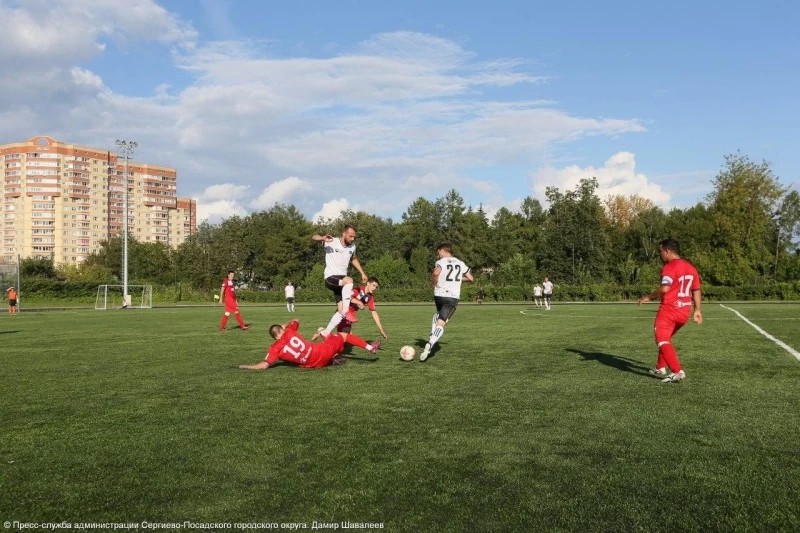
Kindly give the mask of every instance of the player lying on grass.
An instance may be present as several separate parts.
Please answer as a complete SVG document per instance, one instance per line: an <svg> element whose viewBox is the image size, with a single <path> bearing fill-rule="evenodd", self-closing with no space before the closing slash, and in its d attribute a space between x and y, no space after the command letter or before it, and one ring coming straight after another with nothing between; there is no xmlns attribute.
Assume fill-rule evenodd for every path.
<svg viewBox="0 0 800 533"><path fill-rule="evenodd" d="M269 329L269 333L276 340L268 349L266 358L261 362L250 365L240 365L239 369L256 370L264 370L272 366L279 360L305 368L320 368L333 364L340 364L347 360L343 357L336 357L344 351L345 343L359 347L375 354L380 346L380 341L367 342L356 335L344 333L333 333L329 335L320 343L311 342L298 333L299 321L295 320L285 325L274 324Z"/></svg>

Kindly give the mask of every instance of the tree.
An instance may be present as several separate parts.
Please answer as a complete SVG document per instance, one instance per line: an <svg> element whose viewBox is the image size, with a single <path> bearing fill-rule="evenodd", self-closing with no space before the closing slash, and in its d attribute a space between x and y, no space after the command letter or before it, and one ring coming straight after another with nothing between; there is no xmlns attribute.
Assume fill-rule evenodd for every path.
<svg viewBox="0 0 800 533"><path fill-rule="evenodd" d="M39 259L31 258L25 258L20 261L20 275L23 277L39 277L55 279L57 276L52 257Z"/></svg>
<svg viewBox="0 0 800 533"><path fill-rule="evenodd" d="M411 258L412 250L419 247L426 250L435 249L437 243L442 240L443 235L440 229L442 218L441 206L433 203L424 198L419 197L409 206L402 216L402 224L398 233L403 246L402 255L407 258ZM412 271L416 267L412 262Z"/></svg>
<svg viewBox="0 0 800 533"><path fill-rule="evenodd" d="M408 288L411 284L412 278L408 263L404 260L396 252L393 254L388 254L364 264L365 269L369 276L375 276L379 281L382 288Z"/></svg>
<svg viewBox="0 0 800 533"><path fill-rule="evenodd" d="M775 223L773 217L778 207L777 203L784 193L784 189L773 174L769 163L763 160L759 165L740 153L726 156L722 171L714 178L714 189L708 196L709 207L714 229L711 245L717 251L724 250L733 271L729 272L727 283L752 283L773 270L774 250L771 245L775 242Z"/></svg>
<svg viewBox="0 0 800 533"><path fill-rule="evenodd" d="M608 244L605 229L605 214L600 200L595 193L599 185L596 178L581 179L574 190L561 193L556 187L548 187L545 193L551 205L545 231L545 246L542 263L545 274L553 278L570 280L571 284L603 279L607 273L606 267Z"/></svg>
<svg viewBox="0 0 800 533"><path fill-rule="evenodd" d="M774 271L774 278L778 280L778 271L779 259L786 256L789 248L795 248L795 254L797 251L797 245L793 238L800 236L800 193L797 191L791 191L783 197L779 207L775 214L776 230L776 241Z"/></svg>
<svg viewBox="0 0 800 533"><path fill-rule="evenodd" d="M636 195L622 196L624 195L611 195L606 197L604 204L604 210L607 221L613 230L621 232L627 229L630 225L640 214L651 210L656 207L652 201L646 198Z"/></svg>

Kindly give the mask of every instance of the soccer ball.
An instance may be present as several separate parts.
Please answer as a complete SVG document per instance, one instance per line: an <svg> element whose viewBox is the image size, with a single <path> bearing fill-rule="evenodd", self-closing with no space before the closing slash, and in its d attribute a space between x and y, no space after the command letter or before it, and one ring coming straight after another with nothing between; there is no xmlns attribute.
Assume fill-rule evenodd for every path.
<svg viewBox="0 0 800 533"><path fill-rule="evenodd" d="M405 361L410 361L414 359L415 355L415 349L411 346L407 345L400 348L400 358Z"/></svg>

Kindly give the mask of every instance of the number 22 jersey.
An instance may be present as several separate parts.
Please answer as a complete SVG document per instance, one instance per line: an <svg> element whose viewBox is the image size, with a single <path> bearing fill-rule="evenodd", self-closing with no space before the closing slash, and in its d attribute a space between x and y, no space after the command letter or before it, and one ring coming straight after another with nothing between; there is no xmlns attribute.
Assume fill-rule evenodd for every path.
<svg viewBox="0 0 800 533"><path fill-rule="evenodd" d="M467 265L458 258L450 256L438 260L435 264L440 271L434 291L434 296L460 299L460 290L463 277L470 269Z"/></svg>

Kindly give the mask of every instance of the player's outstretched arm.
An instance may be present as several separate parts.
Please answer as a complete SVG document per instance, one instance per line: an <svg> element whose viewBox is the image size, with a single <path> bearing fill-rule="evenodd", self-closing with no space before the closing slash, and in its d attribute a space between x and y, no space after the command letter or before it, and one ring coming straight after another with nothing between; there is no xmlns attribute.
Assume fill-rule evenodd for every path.
<svg viewBox="0 0 800 533"><path fill-rule="evenodd" d="M638 305L648 302L657 298L660 299L669 289L669 285L662 285L655 291L649 294L642 297L638 300Z"/></svg>
<svg viewBox="0 0 800 533"><path fill-rule="evenodd" d="M388 339L388 336L385 331L381 323L381 321L379 315L377 311L372 311L372 316L375 323L382 336L386 339Z"/></svg>
<svg viewBox="0 0 800 533"><path fill-rule="evenodd" d="M333 240L332 236L328 234L324 235L315 234L310 238L314 241L319 242L325 241L323 242L329 242Z"/></svg>
<svg viewBox="0 0 800 533"><path fill-rule="evenodd" d="M261 362L249 365L242 364L244 365L239 365L239 369L250 370L264 370L268 369L270 365L265 361L259 361Z"/></svg>
<svg viewBox="0 0 800 533"><path fill-rule="evenodd" d="M357 270L361 276L362 280L362 283L367 283L368 279L368 277L363 269L361 264L358 258L354 256L351 261L351 263Z"/></svg>

